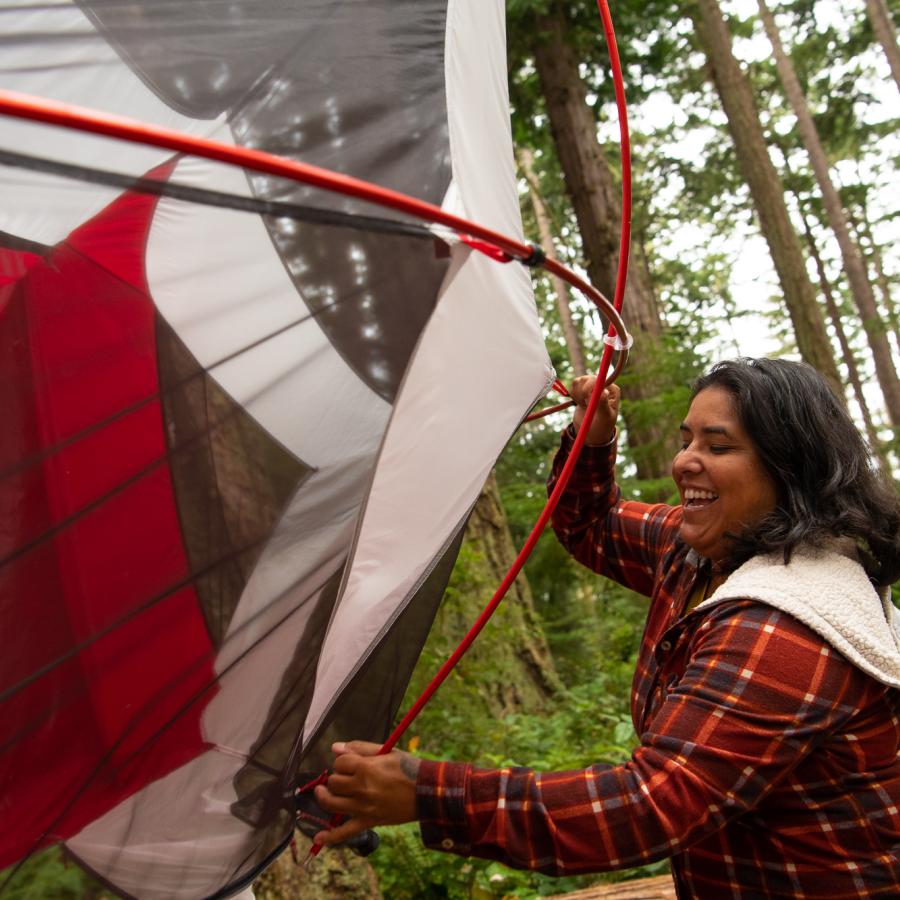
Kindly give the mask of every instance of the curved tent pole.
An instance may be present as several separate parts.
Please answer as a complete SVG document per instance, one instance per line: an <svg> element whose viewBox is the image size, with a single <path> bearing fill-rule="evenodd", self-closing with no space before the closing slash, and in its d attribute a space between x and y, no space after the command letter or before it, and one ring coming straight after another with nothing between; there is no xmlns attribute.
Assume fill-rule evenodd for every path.
<svg viewBox="0 0 900 900"><path fill-rule="evenodd" d="M459 240L501 262L517 260L530 265L538 264L549 272L559 277L588 297L613 324L613 331L626 342L626 331L615 307L597 288L555 260L540 259L533 246L446 211L426 201L343 174L250 148L237 146L85 108L11 91L0 90L0 114L16 118L165 149L304 183L314 187L382 206L448 229ZM613 371L614 378L622 370L627 357L627 350L622 348Z"/></svg>

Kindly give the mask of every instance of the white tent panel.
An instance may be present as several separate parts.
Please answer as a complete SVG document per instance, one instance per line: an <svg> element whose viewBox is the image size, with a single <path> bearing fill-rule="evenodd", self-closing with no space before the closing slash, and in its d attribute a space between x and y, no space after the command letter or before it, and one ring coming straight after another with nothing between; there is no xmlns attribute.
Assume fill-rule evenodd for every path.
<svg viewBox="0 0 900 900"><path fill-rule="evenodd" d="M330 703L385 625L389 623L424 576L437 551L451 536L476 499L492 465L525 411L545 392L554 375L550 366L537 355L531 334L511 331L507 308L500 302L484 307L484 298L497 289L495 263L474 255L460 267L433 316L397 402L368 500L350 574L320 659L315 694L304 735L310 737ZM495 329L501 329L505 337L497 342Z"/></svg>
<svg viewBox="0 0 900 900"><path fill-rule="evenodd" d="M173 897L208 897L229 875L235 861L254 849L255 828L233 816L231 808L236 798L232 778L243 762L225 748L209 751L131 796L66 842L68 848L83 862L128 893L143 900L166 900Z"/></svg>

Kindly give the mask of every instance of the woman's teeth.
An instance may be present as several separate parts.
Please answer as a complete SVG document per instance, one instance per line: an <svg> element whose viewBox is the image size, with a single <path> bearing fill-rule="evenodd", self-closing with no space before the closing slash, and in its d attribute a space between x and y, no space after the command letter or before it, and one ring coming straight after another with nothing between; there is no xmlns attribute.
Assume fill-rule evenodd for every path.
<svg viewBox="0 0 900 900"><path fill-rule="evenodd" d="M717 499L718 495L711 491L692 489L686 489L684 492L684 499L685 503L690 505L711 502Z"/></svg>

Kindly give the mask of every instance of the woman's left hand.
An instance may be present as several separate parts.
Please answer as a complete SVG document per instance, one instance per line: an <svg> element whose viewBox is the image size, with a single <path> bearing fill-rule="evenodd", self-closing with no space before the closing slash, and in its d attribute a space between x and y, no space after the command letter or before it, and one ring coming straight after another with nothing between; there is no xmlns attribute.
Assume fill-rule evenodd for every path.
<svg viewBox="0 0 900 900"><path fill-rule="evenodd" d="M416 777L420 761L409 754L395 750L379 756L380 745L362 741L332 744L335 757L333 771L326 784L315 787L316 801L327 811L347 816L348 820L332 829L317 833L315 843L326 845L338 843L375 826L405 823L416 820Z"/></svg>

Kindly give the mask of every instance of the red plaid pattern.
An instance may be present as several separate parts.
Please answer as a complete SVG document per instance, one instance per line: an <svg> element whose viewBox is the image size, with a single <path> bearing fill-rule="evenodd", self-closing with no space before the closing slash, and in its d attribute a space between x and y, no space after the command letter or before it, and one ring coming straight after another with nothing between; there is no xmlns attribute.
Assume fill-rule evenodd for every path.
<svg viewBox="0 0 900 900"><path fill-rule="evenodd" d="M613 475L614 448L586 448L553 522L559 538L579 561L652 599L633 686L632 713L642 743L626 764L542 774L526 769L481 770L467 764L422 761L417 788L422 835L426 845L559 875L631 867L669 856L681 898L843 898L900 897L900 693L863 674L807 627L776 609L752 601L731 601L681 617L698 577L696 555L676 540L681 509L621 500ZM567 431L553 469L556 477L574 436Z"/></svg>

